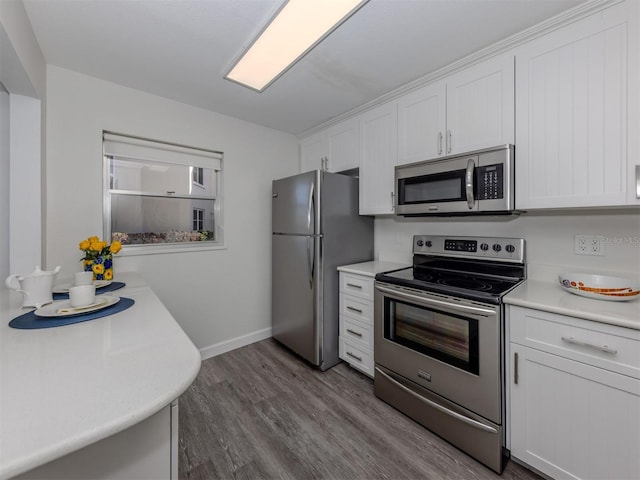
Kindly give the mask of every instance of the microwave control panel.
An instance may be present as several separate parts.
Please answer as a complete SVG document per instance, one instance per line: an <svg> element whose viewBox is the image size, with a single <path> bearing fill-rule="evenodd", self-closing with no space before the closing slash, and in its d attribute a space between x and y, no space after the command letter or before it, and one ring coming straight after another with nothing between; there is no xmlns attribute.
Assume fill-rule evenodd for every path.
<svg viewBox="0 0 640 480"><path fill-rule="evenodd" d="M476 180L477 190L476 194L478 200L502 199L504 194L503 190L504 180L504 164L493 164L495 165L481 166L476 168Z"/></svg>

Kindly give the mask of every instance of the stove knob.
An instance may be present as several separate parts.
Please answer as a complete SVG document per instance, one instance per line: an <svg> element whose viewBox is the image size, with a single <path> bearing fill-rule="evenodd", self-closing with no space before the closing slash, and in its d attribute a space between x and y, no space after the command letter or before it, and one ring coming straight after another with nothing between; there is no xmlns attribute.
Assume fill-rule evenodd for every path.
<svg viewBox="0 0 640 480"><path fill-rule="evenodd" d="M510 253L513 253L515 250L515 246L511 244L507 244L509 245L506 245L505 250Z"/></svg>
<svg viewBox="0 0 640 480"><path fill-rule="evenodd" d="M431 246L432 248L432 241L428 240L425 243L426 246L430 248Z"/></svg>
<svg viewBox="0 0 640 480"><path fill-rule="evenodd" d="M425 244L424 243L422 240L418 240L417 243L418 246L421 247Z"/></svg>
<svg viewBox="0 0 640 480"><path fill-rule="evenodd" d="M489 245L486 243L482 243L480 246L481 250L486 251L489 249Z"/></svg>
<svg viewBox="0 0 640 480"><path fill-rule="evenodd" d="M492 249L496 252L500 252L502 249L501 245L496 243L496 244L493 245Z"/></svg>

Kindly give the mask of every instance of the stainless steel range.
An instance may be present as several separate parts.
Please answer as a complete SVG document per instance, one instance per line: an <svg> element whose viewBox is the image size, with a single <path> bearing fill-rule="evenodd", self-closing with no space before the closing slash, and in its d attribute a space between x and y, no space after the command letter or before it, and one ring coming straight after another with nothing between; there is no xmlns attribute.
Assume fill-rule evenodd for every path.
<svg viewBox="0 0 640 480"><path fill-rule="evenodd" d="M375 285L374 342L375 368L374 390L376 395L500 474L505 459L504 392L504 312L502 297L526 277L524 239L508 238L434 236L413 236L413 267L377 275Z"/></svg>

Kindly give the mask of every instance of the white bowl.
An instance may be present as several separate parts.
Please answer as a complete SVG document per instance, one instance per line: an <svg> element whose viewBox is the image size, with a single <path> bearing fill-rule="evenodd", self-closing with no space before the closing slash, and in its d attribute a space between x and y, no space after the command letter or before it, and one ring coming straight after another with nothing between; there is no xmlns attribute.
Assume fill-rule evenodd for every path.
<svg viewBox="0 0 640 480"><path fill-rule="evenodd" d="M561 286L571 293L585 297L611 301L627 301L640 298L640 282L625 278L593 274L577 273L560 274L558 278Z"/></svg>

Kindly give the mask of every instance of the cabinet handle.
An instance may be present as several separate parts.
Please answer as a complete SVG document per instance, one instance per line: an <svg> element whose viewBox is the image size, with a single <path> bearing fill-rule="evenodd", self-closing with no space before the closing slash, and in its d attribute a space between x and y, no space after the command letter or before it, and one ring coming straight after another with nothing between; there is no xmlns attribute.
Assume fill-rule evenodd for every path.
<svg viewBox="0 0 640 480"><path fill-rule="evenodd" d="M394 211L396 207L395 198L395 194L392 190L392 192L390 192L391 200L391 206Z"/></svg>
<svg viewBox="0 0 640 480"><path fill-rule="evenodd" d="M575 339L574 337L569 337L561 336L562 341L572 344L594 349L602 352L615 355L617 353L617 349L614 349L606 345L595 345L590 343Z"/></svg>
<svg viewBox="0 0 640 480"><path fill-rule="evenodd" d="M640 165L636 165L635 167L636 187L636 198L640 200Z"/></svg>
<svg viewBox="0 0 640 480"><path fill-rule="evenodd" d="M360 333L350 329L345 330L349 333L350 333L356 336L361 337L363 336L362 333Z"/></svg>
<svg viewBox="0 0 640 480"><path fill-rule="evenodd" d="M350 352L346 352L346 356L347 355L357 360L358 361L362 362L362 357L357 356L353 354Z"/></svg>
<svg viewBox="0 0 640 480"><path fill-rule="evenodd" d="M354 308L356 307L347 306L346 308L349 310L362 314L362 310L360 309Z"/></svg>
<svg viewBox="0 0 640 480"><path fill-rule="evenodd" d="M447 153L451 153L452 149L452 135L451 130L447 130Z"/></svg>
<svg viewBox="0 0 640 480"><path fill-rule="evenodd" d="M360 285L349 283L347 283L347 286L355 288L362 289L362 286Z"/></svg>
<svg viewBox="0 0 640 480"><path fill-rule="evenodd" d="M440 155L443 153L442 150L442 144L443 136L442 132L438 132L438 155Z"/></svg>
<svg viewBox="0 0 640 480"><path fill-rule="evenodd" d="M518 385L518 353L516 352L514 352L514 384Z"/></svg>

